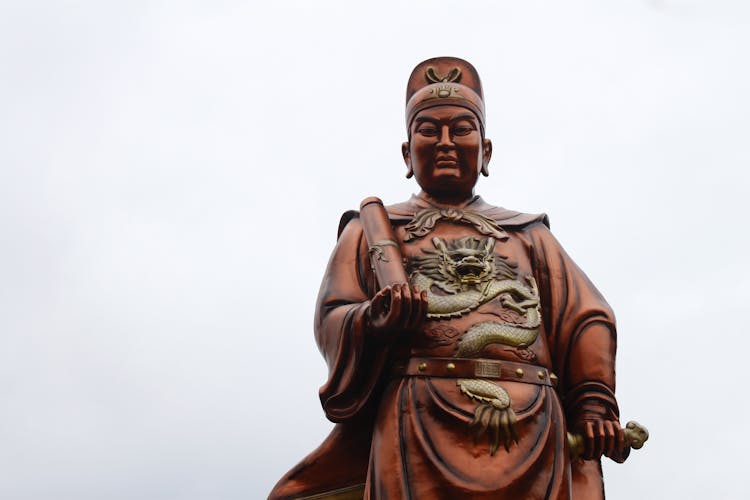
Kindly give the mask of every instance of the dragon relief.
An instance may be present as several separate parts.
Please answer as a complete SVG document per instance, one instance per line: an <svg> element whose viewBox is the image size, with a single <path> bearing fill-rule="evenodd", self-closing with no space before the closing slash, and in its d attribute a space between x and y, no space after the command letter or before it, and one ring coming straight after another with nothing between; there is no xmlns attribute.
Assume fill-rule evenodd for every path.
<svg viewBox="0 0 750 500"><path fill-rule="evenodd" d="M495 239L491 237L485 238L467 237L447 242L435 236L432 240L435 249L423 249L425 256L415 256L410 263L410 281L412 285L428 293L428 319L436 320L460 317L497 298L505 309L511 311L524 320L520 323L500 322L485 322L476 324L467 331L460 341L456 357L476 357L483 348L492 343L498 343L516 347L528 346L536 340L540 321L540 305L536 280L530 275L523 277L521 282L514 269L516 265L508 262L505 257L494 254Z"/></svg>
<svg viewBox="0 0 750 500"><path fill-rule="evenodd" d="M501 344L517 348L526 348L537 339L540 320L540 305L537 285L532 275L524 276L522 282L514 270L516 266L494 253L495 239L491 237L486 238L466 237L448 242L434 236L432 242L435 248L422 250L425 255L413 258L410 268L410 284L428 293L428 320L438 320L460 317L497 298L505 309L524 319L522 323L490 321L477 323L470 327L459 340L455 356L461 358L477 357L485 347L491 344ZM463 394L479 403L470 426L474 429L476 439L485 432L489 434L490 454L494 454L502 443L507 451L516 437L515 424L516 420L508 393L498 384L482 379L458 379L457 384Z"/></svg>

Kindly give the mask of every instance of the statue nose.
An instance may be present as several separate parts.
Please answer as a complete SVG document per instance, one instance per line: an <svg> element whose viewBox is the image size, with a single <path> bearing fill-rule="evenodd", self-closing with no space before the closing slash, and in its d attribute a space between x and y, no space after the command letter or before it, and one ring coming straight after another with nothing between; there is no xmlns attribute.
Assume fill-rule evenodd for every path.
<svg viewBox="0 0 750 500"><path fill-rule="evenodd" d="M450 128L448 125L445 125L440 128L439 140L437 144L438 147L451 147L454 145L451 137Z"/></svg>

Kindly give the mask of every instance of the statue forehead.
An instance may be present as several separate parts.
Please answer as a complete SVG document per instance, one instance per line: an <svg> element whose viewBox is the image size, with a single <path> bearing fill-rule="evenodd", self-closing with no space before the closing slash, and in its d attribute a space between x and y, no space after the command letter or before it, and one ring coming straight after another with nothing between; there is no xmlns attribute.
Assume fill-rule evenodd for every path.
<svg viewBox="0 0 750 500"><path fill-rule="evenodd" d="M412 121L412 125L414 125L418 122L435 120L440 121L451 121L458 118L471 118L477 121L480 121L476 114L471 110L465 107L451 104L444 105L436 106L430 108L424 109L416 113Z"/></svg>

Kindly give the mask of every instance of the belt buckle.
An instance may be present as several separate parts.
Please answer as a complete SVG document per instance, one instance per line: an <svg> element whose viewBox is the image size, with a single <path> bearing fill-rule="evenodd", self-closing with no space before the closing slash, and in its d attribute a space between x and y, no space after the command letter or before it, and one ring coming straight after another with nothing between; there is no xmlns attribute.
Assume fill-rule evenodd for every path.
<svg viewBox="0 0 750 500"><path fill-rule="evenodd" d="M499 362L477 361L475 363L475 377L484 378L501 378L501 365Z"/></svg>

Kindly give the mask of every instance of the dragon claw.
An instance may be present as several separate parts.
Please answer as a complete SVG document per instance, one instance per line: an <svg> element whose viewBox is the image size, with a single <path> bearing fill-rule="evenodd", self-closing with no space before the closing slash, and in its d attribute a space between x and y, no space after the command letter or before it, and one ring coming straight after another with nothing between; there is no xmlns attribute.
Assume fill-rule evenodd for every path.
<svg viewBox="0 0 750 500"><path fill-rule="evenodd" d="M483 434L487 433L488 437L490 455L494 455L502 444L505 450L508 452L513 443L518 443L518 436L515 428L516 418L515 414L511 408L500 409L490 403L483 403L476 408L473 420L469 424L470 429L473 430L475 444Z"/></svg>

